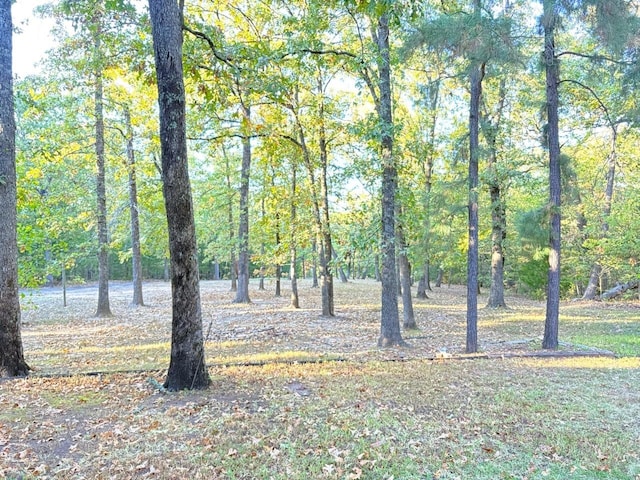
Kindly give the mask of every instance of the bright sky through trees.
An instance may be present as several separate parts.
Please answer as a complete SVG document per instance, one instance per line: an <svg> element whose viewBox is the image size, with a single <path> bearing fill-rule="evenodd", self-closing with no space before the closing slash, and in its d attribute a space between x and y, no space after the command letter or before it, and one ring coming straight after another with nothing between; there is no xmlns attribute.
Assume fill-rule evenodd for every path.
<svg viewBox="0 0 640 480"><path fill-rule="evenodd" d="M40 72L40 67L36 64L44 58L46 50L52 47L52 40L50 34L52 20L39 18L34 12L34 8L45 3L45 0L18 0L12 7L12 15L15 28L13 43L14 52L13 59L13 68L14 74L21 78Z"/></svg>

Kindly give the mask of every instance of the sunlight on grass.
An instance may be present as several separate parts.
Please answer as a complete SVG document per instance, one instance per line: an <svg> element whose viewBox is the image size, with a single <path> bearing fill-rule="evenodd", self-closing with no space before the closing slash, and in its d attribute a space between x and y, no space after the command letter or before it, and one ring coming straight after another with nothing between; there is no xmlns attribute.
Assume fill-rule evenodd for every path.
<svg viewBox="0 0 640 480"><path fill-rule="evenodd" d="M212 356L208 356L207 362L212 364L237 364L241 365L245 364L264 363L275 362L273 363L284 362L299 362L330 361L336 359L338 356L323 354L315 354L310 352L298 351L284 351L280 352L249 353L244 355L220 356L222 355Z"/></svg>
<svg viewBox="0 0 640 480"><path fill-rule="evenodd" d="M146 352L154 350L161 350L165 352L170 349L170 342L162 342L160 343L156 343L132 345L105 347L88 346L80 347L45 350L36 350L32 351L33 354L50 355L60 355L72 353L76 354L93 353L116 353L139 352Z"/></svg>
<svg viewBox="0 0 640 480"><path fill-rule="evenodd" d="M530 358L522 359L522 366L530 368L553 369L626 369L636 370L640 368L640 357L628 357L616 359L601 357L575 357L573 358L560 358L551 360L543 359L532 359Z"/></svg>

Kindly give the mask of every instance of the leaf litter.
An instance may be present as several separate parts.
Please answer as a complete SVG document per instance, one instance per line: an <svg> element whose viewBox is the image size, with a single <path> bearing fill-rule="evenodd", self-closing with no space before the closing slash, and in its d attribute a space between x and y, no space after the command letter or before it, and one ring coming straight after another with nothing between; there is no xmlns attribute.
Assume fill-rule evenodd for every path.
<svg viewBox="0 0 640 480"><path fill-rule="evenodd" d="M171 307L167 283L145 284L146 308L129 308L130 289L117 283L111 295L114 318L93 319L95 291L84 286L68 293L69 307L62 307L59 291L45 289L30 293L23 311L25 354L35 371L31 378L0 382L0 478L341 478L471 478L530 478L589 478L601 471L613 478L633 478L640 473L640 460L635 446L640 440L640 406L638 359L516 359L476 364L448 362L448 355L461 355L464 347L464 289L453 286L435 290L428 300L415 300L418 331L402 332L412 348L376 349L379 331L378 284L362 281L336 285L337 318L321 318L319 291L302 282L300 310L289 309L287 297L276 298L270 291L251 290L252 305L236 305L226 282L202 282L204 332L211 326L207 347L212 385L207 391L167 393L158 388L168 364ZM543 304L511 296L509 311L479 310L481 351L494 354L538 351ZM570 343L563 350L575 351Z"/></svg>

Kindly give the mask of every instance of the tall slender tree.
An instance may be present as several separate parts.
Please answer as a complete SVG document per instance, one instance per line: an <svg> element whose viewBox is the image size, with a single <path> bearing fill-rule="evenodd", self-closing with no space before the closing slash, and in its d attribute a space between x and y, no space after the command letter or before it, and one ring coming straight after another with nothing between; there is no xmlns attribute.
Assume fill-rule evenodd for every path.
<svg viewBox="0 0 640 480"><path fill-rule="evenodd" d="M131 305L136 306L143 306L142 271L139 212L137 187L136 164L134 145L134 137L133 128L129 106L126 104L123 110L125 124L126 146L128 173L129 197L130 224L132 251L132 273L133 295Z"/></svg>
<svg viewBox="0 0 640 480"><path fill-rule="evenodd" d="M385 12L377 18L377 28L371 28L374 42L377 46L378 60L378 80L379 94L378 109L382 166L382 248L383 258L382 267L381 328L378 346L405 345L400 332L397 292L398 279L396 274L395 209L396 211L397 170L393 155L393 128L392 107L389 15Z"/></svg>
<svg viewBox="0 0 640 480"><path fill-rule="evenodd" d="M171 355L170 365L164 387L171 390L206 388L210 382L205 362L199 282L198 257L190 182L188 173L185 110L185 94L182 63L182 13L176 0L148 0L152 29L158 89L163 190L168 224L171 267L172 301L173 309Z"/></svg>
<svg viewBox="0 0 640 480"><path fill-rule="evenodd" d="M99 281L98 288L98 303L96 313L96 317L107 317L112 316L109 299L109 249L107 215L107 202L105 172L105 146L104 103L104 85L103 72L104 68L102 46L102 29L101 25L102 19L101 5L98 5L91 20L91 29L93 36L93 62L95 133L96 173L97 220L98 230L98 277Z"/></svg>
<svg viewBox="0 0 640 480"><path fill-rule="evenodd" d="M549 158L549 201L548 206L550 222L549 239L549 263L547 289L547 299L544 334L542 346L546 349L558 349L558 334L560 285L561 216L560 212L561 198L561 179L558 104L559 66L555 48L555 38L556 26L558 21L557 4L556 0L543 0L543 9L542 24L544 31L544 59L546 83L546 111L547 115L546 140Z"/></svg>
<svg viewBox="0 0 640 480"><path fill-rule="evenodd" d="M479 139L480 104L482 93L482 83L484 75L485 63L481 60L473 59L471 64L470 83L469 132L468 198L468 243L467 266L467 320L466 353L476 353L478 346L477 339L477 305L478 283L478 181ZM479 26L481 11L481 0L474 0L474 17Z"/></svg>
<svg viewBox="0 0 640 480"><path fill-rule="evenodd" d="M18 255L17 239L16 176L15 127L12 61L12 33L11 0L0 0L0 206L0 279L0 376L25 376L30 369L24 359L21 333L17 259Z"/></svg>

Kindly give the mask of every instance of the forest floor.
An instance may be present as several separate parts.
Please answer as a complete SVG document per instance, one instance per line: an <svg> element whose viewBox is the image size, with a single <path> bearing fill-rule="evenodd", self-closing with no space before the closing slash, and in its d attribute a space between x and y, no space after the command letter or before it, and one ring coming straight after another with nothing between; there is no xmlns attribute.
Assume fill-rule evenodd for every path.
<svg viewBox="0 0 640 480"><path fill-rule="evenodd" d="M336 284L336 318L320 317L320 292L304 280L300 286L301 309L289 309L288 289L283 281L283 297L273 296L274 282L267 282L265 292L250 286L251 304L234 304L228 282L202 282L201 290L207 359L213 386L206 391L167 393L158 388L169 362L171 322L170 285L158 281L144 284L145 307L130 308L131 285L113 282L110 291L113 318L93 318L97 300L95 285L69 288L64 308L60 288L25 291L22 302L25 357L34 370L30 378L0 381L0 478L298 479L331 478L341 479L600 478L640 479L640 302L566 302L561 306L561 358L545 358L540 346L544 322L544 303L508 294L508 310L479 309L479 343L481 355L472 360L465 356L465 287L443 285L414 303L418 330L402 332L410 348L378 349L380 286L371 280Z"/></svg>

